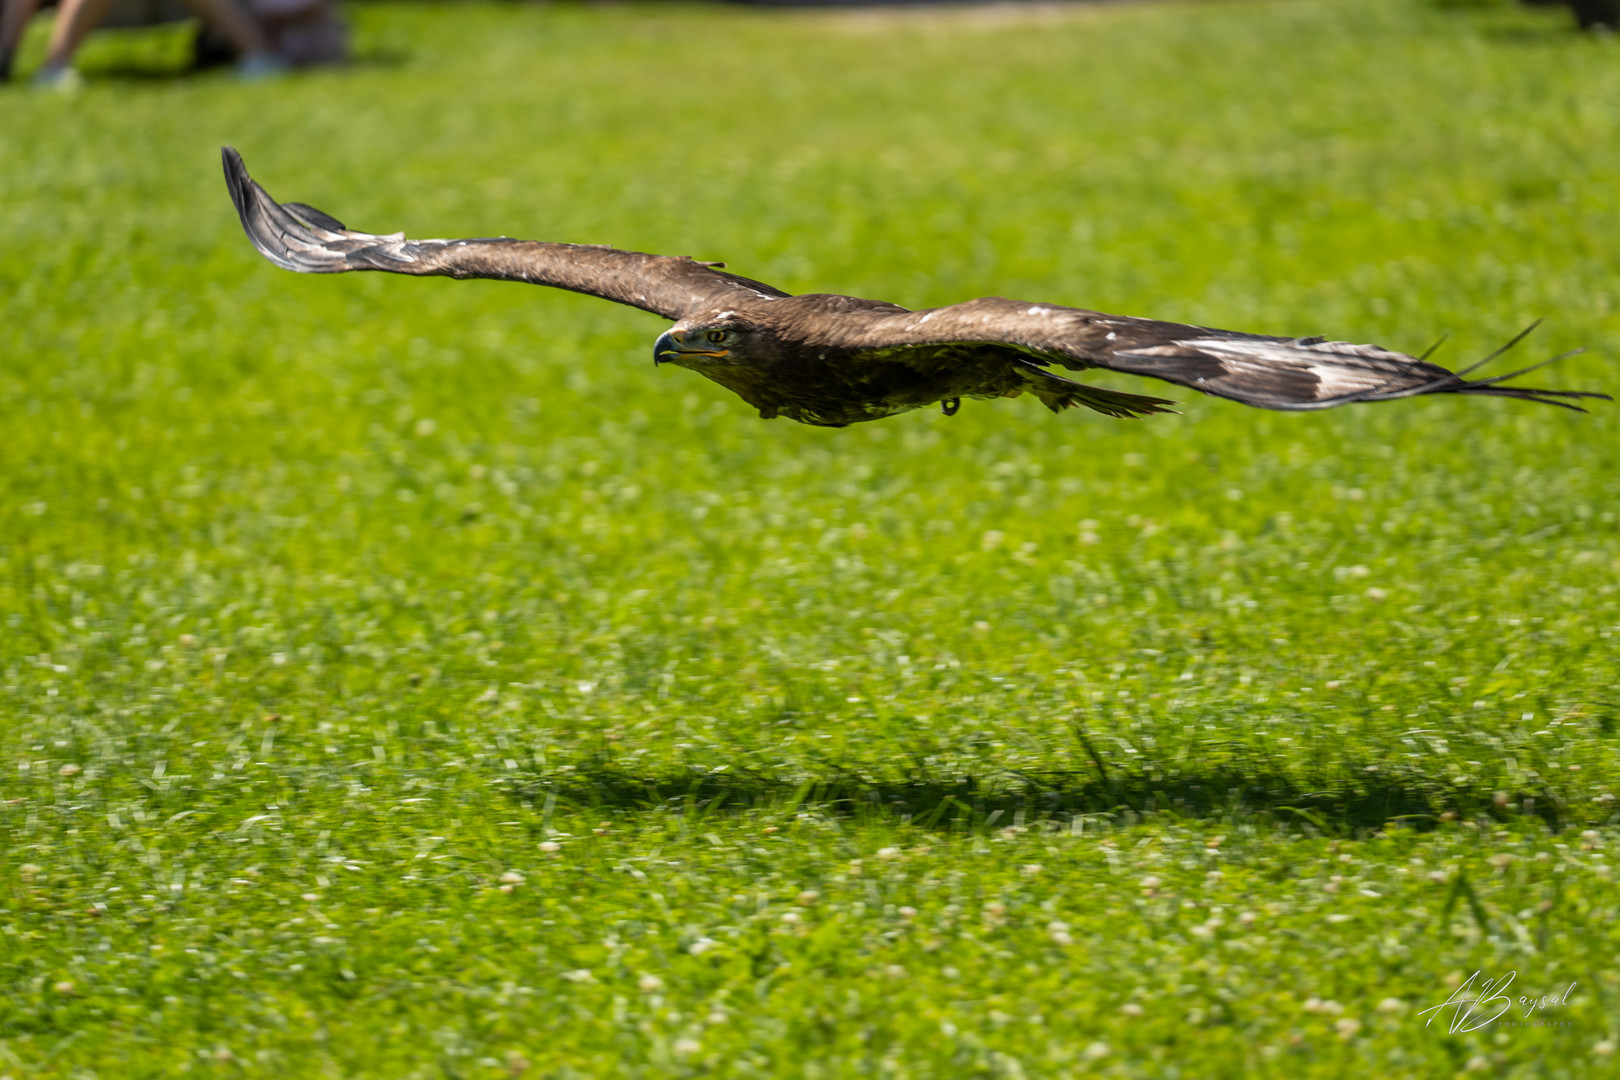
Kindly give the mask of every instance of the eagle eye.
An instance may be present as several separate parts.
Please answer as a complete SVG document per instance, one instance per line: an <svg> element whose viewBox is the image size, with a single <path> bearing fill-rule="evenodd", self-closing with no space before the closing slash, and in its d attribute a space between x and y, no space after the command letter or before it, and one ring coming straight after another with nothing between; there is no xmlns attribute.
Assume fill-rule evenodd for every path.
<svg viewBox="0 0 1620 1080"><path fill-rule="evenodd" d="M728 336L728 332L721 329L711 329L705 332L705 337L708 342L716 344L724 342Z"/></svg>

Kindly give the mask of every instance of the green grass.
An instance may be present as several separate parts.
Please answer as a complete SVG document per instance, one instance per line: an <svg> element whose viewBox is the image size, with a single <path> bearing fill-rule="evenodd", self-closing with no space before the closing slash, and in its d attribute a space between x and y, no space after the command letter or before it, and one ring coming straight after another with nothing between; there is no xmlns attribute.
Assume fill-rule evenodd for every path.
<svg viewBox="0 0 1620 1080"><path fill-rule="evenodd" d="M170 75L184 50L173 33L105 35L85 50L83 95L0 94L0 1076L1138 1077L1607 1076L1620 1026L1620 900L1610 871L1620 779L1620 409L1582 416L1510 402L1434 398L1293 417L1197 398L1179 416L1123 423L1000 401L833 432L761 420L713 384L648 362L657 319L590 299L493 283L283 274L252 254L220 182L217 147L234 143L269 190L378 231L565 239L711 258L794 291L846 291L922 306L993 293L1271 333L1326 333L1416 351L1451 330L1442 360L1461 364L1545 315L1525 362L1583 343L1591 350L1540 375L1548 385L1615 390L1620 349L1620 67L1614 42L1565 34L1559 11L1303 0L984 13L816 14L664 6L385 6L354 9L363 64L265 85ZM1423 1013L1470 972L1518 973L1509 996L1573 992L1537 1026L1454 1032Z"/></svg>

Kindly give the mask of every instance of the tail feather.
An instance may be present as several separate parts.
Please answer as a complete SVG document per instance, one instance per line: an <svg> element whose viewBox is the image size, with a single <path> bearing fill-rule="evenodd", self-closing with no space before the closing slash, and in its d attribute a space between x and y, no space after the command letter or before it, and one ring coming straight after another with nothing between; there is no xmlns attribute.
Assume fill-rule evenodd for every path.
<svg viewBox="0 0 1620 1080"><path fill-rule="evenodd" d="M1066 387L1054 388L1043 385L1031 391L1054 413L1073 407L1085 407L1115 418L1139 418L1158 413L1174 414L1176 410L1169 407L1179 403L1170 400L1126 393L1109 389L1070 382Z"/></svg>

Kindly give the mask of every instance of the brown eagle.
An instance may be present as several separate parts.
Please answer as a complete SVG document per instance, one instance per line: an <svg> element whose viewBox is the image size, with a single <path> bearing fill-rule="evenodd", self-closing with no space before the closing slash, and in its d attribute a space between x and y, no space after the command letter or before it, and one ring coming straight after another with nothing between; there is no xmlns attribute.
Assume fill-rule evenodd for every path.
<svg viewBox="0 0 1620 1080"><path fill-rule="evenodd" d="M1461 375L1421 359L1366 344L1245 334L1040 303L986 297L942 308L912 310L887 302L829 294L797 295L722 270L723 264L629 252L606 247L495 238L417 241L350 230L337 219L301 203L277 204L249 175L238 153L227 146L222 153L228 188L247 234L260 253L283 269L306 273L376 270L415 275L520 281L585 293L651 312L675 322L654 344L654 361L690 368L734 392L768 419L781 416L806 424L840 427L938 404L951 416L963 398L1034 396L1054 412L1080 405L1117 418L1164 412L1175 402L1080 384L1051 371L1053 365L1077 371L1098 368L1152 377L1261 408L1300 411L1439 392L1523 398L1582 411L1567 399L1610 398L1598 393L1502 386L1513 374L1467 382Z"/></svg>

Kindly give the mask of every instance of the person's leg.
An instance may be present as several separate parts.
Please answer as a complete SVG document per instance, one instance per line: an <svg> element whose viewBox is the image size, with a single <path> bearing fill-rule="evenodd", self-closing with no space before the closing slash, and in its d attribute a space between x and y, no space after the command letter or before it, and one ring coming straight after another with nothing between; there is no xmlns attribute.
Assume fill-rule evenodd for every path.
<svg viewBox="0 0 1620 1080"><path fill-rule="evenodd" d="M15 54L26 31L27 26L36 10L38 0L0 0L0 83L9 79Z"/></svg>
<svg viewBox="0 0 1620 1080"><path fill-rule="evenodd" d="M37 77L44 81L52 81L56 75L70 68L73 55L86 37L105 17L113 0L62 0L53 24L45 66Z"/></svg>
<svg viewBox="0 0 1620 1080"><path fill-rule="evenodd" d="M232 0L184 0L187 6L230 43L242 58L272 53L270 42L255 20L240 6Z"/></svg>

